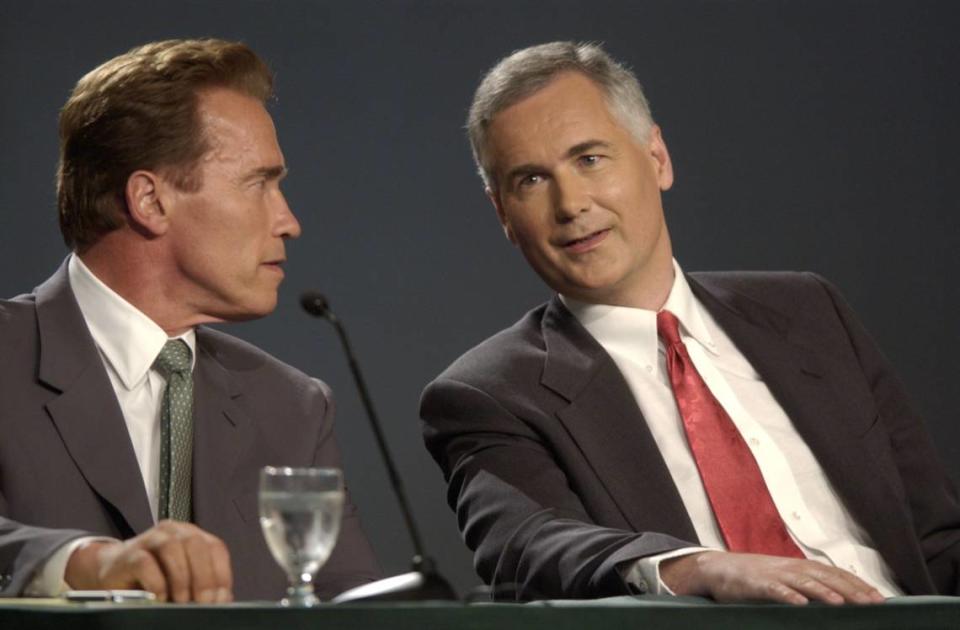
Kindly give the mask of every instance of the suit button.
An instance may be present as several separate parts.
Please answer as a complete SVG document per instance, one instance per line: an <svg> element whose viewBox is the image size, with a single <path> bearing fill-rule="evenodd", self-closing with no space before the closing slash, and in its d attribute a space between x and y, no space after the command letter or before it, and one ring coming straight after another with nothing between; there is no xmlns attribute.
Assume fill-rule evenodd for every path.
<svg viewBox="0 0 960 630"><path fill-rule="evenodd" d="M2 574L0 577L0 589L7 587L11 583L12 579L12 574Z"/></svg>

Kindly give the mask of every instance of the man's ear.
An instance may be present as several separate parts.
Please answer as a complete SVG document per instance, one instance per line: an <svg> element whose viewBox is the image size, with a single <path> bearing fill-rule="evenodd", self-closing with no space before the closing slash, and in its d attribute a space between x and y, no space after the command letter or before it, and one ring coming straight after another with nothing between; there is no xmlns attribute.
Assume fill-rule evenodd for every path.
<svg viewBox="0 0 960 630"><path fill-rule="evenodd" d="M159 236L165 233L169 226L169 218L163 203L160 192L164 185L162 178L154 172L146 170L139 170L132 173L128 178L125 190L125 199L130 219L135 229L152 236Z"/></svg>
<svg viewBox="0 0 960 630"><path fill-rule="evenodd" d="M650 140L648 144L648 149L650 154L654 161L654 167L656 171L658 184L661 191L665 191L670 189L674 180L674 176L672 164L668 149L662 136L661 130L658 125L653 125L650 132Z"/></svg>
<svg viewBox="0 0 960 630"><path fill-rule="evenodd" d="M515 235L503 209L499 194L493 190L489 186L485 188L485 193L490 200L494 207L499 221L503 229L505 237L516 246L517 243Z"/></svg>

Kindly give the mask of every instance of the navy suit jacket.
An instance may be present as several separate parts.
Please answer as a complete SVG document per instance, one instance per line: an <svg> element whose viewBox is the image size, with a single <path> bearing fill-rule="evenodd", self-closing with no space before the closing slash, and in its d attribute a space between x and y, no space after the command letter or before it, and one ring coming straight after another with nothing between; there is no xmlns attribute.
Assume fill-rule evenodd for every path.
<svg viewBox="0 0 960 630"><path fill-rule="evenodd" d="M598 597L629 592L617 566L631 560L698 543L696 532L655 442L621 373L609 356L556 297L515 324L466 353L426 388L421 403L425 442L449 483L448 496L481 577L492 586L514 589L519 598ZM707 273L688 276L694 293L762 377L820 463L847 508L867 532L906 593L960 593L960 505L920 419L908 404L900 382L836 290L812 273Z"/></svg>
<svg viewBox="0 0 960 630"><path fill-rule="evenodd" d="M80 535L95 534L127 539L153 526L143 480L116 396L69 285L66 263L32 294L0 302L0 402L0 596L19 595L39 566L61 544ZM264 465L340 467L340 458L333 432L333 404L328 387L241 340L205 327L197 328L197 354L194 375L194 434L193 501L194 523L224 540L231 554L236 599L279 599L286 586L286 578L269 553L260 530L257 499L258 473ZM380 577L380 570L360 525L356 511L348 499L337 546L316 581L321 598Z"/></svg>

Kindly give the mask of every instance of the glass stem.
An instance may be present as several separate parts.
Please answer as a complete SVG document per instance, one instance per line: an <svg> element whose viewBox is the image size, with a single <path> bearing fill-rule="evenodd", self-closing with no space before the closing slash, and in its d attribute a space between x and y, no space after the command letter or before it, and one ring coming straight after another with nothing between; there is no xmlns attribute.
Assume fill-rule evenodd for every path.
<svg viewBox="0 0 960 630"><path fill-rule="evenodd" d="M316 605L320 602L314 593L314 588L312 582L312 575L309 573L302 573L298 575L296 582L291 584L287 593L290 606L312 606Z"/></svg>

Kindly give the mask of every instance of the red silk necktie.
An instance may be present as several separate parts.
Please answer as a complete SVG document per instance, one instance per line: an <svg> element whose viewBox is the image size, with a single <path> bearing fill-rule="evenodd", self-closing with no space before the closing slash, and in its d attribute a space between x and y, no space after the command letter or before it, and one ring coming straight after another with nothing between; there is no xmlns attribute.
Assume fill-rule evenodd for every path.
<svg viewBox="0 0 960 630"><path fill-rule="evenodd" d="M697 371L679 334L677 317L668 311L660 311L657 316L658 332L665 346L668 373L687 437L722 536L730 551L756 553L788 557L805 558L804 554L792 540L774 504L755 459L730 417L713 395Z"/></svg>

